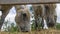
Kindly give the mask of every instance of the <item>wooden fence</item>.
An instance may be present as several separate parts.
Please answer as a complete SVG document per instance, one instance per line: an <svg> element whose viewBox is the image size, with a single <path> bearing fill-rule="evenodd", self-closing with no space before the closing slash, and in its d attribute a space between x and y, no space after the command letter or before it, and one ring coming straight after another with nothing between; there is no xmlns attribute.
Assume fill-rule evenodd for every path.
<svg viewBox="0 0 60 34"><path fill-rule="evenodd" d="M0 5L5 5L10 4L8 5L12 4L10 5L14 4L12 5L23 4L37 4L48 3L60 3L60 0L0 0Z"/></svg>

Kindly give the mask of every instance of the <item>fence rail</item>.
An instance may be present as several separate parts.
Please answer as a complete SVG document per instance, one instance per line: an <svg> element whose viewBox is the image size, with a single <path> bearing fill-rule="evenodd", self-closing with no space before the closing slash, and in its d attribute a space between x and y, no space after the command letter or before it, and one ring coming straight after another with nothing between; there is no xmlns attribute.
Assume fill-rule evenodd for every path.
<svg viewBox="0 0 60 34"><path fill-rule="evenodd" d="M60 0L0 0L0 5L4 5L5 4L6 5L7 4L11 5L9 4L13 5L12 4L14 5L19 4L34 4L45 3L60 3Z"/></svg>

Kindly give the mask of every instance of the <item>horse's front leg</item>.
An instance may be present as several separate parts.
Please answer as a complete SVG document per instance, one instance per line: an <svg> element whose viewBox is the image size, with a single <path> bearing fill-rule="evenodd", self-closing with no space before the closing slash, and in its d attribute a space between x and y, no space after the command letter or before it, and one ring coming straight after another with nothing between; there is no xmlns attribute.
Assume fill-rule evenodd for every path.
<svg viewBox="0 0 60 34"><path fill-rule="evenodd" d="M5 18L7 15L11 7L12 6L5 5L1 6L1 8L2 14L0 24L0 30L4 22Z"/></svg>

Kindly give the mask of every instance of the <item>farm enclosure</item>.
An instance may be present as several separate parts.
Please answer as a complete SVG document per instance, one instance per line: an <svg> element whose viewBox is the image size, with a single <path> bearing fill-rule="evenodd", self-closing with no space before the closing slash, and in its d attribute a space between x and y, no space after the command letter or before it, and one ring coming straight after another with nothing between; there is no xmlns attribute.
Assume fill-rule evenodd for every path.
<svg viewBox="0 0 60 34"><path fill-rule="evenodd" d="M35 0L33 1L32 0L30 1L30 0L24 1L24 0L23 1L20 1L18 2L18 0L17 0L17 2L16 1L12 1L11 2L8 0L8 2L6 2L4 0L2 1L0 0L0 3L1 5L16 5L16 4L39 4L39 3L55 3L56 2L56 3L59 2L59 0L54 0L52 1L52 0L46 2L46 0L44 1L39 0L37 1ZM23 32L15 32L15 33L12 33L12 32L0 32L1 34L20 34L21 33L21 34L40 34L41 33L41 34L60 34L59 30L53 30L51 29L52 30L32 31L32 32L28 32L26 33L25 32L23 33ZM38 1L41 1L41 2ZM51 2L50 1L51 1ZM54 1L54 2L53 2Z"/></svg>

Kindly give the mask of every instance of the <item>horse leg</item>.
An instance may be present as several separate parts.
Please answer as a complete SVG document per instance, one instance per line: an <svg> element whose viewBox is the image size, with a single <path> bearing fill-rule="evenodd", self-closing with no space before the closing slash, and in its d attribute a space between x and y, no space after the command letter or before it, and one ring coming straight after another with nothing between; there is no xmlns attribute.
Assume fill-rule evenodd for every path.
<svg viewBox="0 0 60 34"><path fill-rule="evenodd" d="M54 25L54 29L56 29L56 24L57 16L54 16L54 23L55 21Z"/></svg>
<svg viewBox="0 0 60 34"><path fill-rule="evenodd" d="M42 17L40 22L41 24L41 29L43 29L43 17Z"/></svg>
<svg viewBox="0 0 60 34"><path fill-rule="evenodd" d="M42 19L43 23L42 21L43 24L43 29L48 29L46 18L46 16L42 17Z"/></svg>
<svg viewBox="0 0 60 34"><path fill-rule="evenodd" d="M4 22L4 20L8 13L11 7L12 6L10 6L4 5L6 6L1 6L2 15L1 17L0 26L0 30Z"/></svg>

